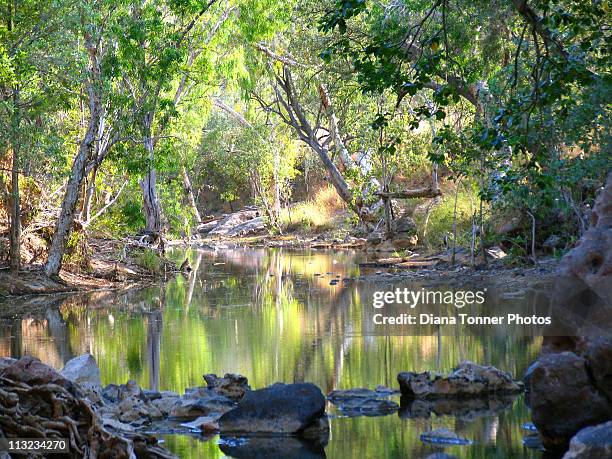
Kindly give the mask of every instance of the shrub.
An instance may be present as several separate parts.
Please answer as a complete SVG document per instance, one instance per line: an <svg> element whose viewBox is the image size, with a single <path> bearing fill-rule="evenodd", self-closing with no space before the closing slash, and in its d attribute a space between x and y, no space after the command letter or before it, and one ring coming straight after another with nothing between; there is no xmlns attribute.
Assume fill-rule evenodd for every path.
<svg viewBox="0 0 612 459"><path fill-rule="evenodd" d="M157 251L150 249L142 249L135 254L134 257L136 264L142 268L155 275L162 275L164 263Z"/></svg>
<svg viewBox="0 0 612 459"><path fill-rule="evenodd" d="M454 216L455 196L455 191L450 191L443 196L439 204L433 206L429 213L429 217L425 227L426 213L415 215L416 224L421 230L422 239L424 244L431 248L439 248L445 246L445 237L451 245L452 243L453 225ZM463 246L469 247L471 242L472 220L472 216L473 212L477 211L478 201L477 193L474 190L468 189L459 191L457 198L457 247Z"/></svg>

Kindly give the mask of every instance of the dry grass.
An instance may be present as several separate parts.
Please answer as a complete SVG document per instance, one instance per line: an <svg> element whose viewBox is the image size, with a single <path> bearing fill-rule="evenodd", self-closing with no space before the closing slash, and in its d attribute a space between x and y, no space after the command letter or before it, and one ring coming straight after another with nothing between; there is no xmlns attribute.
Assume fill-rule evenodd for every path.
<svg viewBox="0 0 612 459"><path fill-rule="evenodd" d="M335 226L335 218L346 209L346 205L331 185L329 185L320 189L315 195L313 199L299 203L288 209L284 209L281 215L281 224L284 230L291 231L301 230L319 232L329 229Z"/></svg>

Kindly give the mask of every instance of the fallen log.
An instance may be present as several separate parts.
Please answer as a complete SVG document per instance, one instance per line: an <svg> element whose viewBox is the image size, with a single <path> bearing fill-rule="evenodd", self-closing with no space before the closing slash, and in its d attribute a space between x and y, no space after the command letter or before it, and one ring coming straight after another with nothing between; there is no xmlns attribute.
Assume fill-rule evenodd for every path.
<svg viewBox="0 0 612 459"><path fill-rule="evenodd" d="M377 191L374 194L384 199L404 199L427 198L432 198L442 195L441 191L438 189L435 190L430 187L425 188L392 192Z"/></svg>

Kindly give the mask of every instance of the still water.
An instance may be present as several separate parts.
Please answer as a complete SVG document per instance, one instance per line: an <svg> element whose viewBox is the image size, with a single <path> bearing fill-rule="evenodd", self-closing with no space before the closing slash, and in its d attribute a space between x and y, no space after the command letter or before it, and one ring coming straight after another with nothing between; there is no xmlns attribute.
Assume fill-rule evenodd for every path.
<svg viewBox="0 0 612 459"><path fill-rule="evenodd" d="M92 353L99 363L103 384L136 381L144 388L182 392L185 388L204 385L203 373L238 373L247 376L252 388L260 388L275 382L313 381L325 394L333 390L382 385L397 387L396 376L399 371L447 371L463 360L492 365L520 376L537 356L542 339L507 333L468 333L456 326L451 333L434 333L423 336L402 336L372 324L372 294L382 286L376 282L350 281L361 272L358 263L365 258L360 252L239 248L241 249L174 251L170 255L180 262L188 255L194 270L190 275L180 275L170 281L140 290L28 299L20 303L0 303L0 355L17 357L30 354L59 369L68 359L86 352ZM529 420L529 412L520 396L503 409L483 415L464 413L458 416L431 413L429 417L412 417L405 411L381 417L343 417L330 404L331 436L324 453L307 457L350 458L424 458L440 450L460 458L537 458L540 454L523 446L522 439L529 433L521 427ZM226 458L221 438L173 435L165 437L166 446L183 458ZM470 446L437 447L420 442L421 433L444 426L475 442ZM14 314L27 307L28 314ZM422 288L428 285L413 284L412 288Z"/></svg>

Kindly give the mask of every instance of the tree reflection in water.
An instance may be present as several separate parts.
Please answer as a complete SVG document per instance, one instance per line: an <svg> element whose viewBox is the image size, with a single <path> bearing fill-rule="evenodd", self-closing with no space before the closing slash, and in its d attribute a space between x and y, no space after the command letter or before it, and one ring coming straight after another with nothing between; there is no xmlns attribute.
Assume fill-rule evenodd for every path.
<svg viewBox="0 0 612 459"><path fill-rule="evenodd" d="M396 374L401 371L447 371L462 360L491 364L520 376L539 351L540 338L514 336L509 333L473 335L457 327L450 337L434 327L428 336L394 336L393 330L377 327L372 322L371 294L381 286L342 280L358 276L362 254L349 251L342 252L270 249L236 249L220 251L187 251L194 272L139 291L101 292L49 300L28 300L22 305L0 305L0 324L0 350L3 355L33 355L58 368L71 357L91 351L99 362L103 383L122 383L132 378L145 388L182 392L185 388L204 384L202 374L235 372L247 376L255 389L276 382L312 381L325 392L355 387L396 386ZM459 457L537 457L537 453L523 449L521 423L528 421L528 411L519 397L508 408L479 417L438 415L434 410L428 417L390 416L374 418L333 418L331 440L325 451L328 457L424 457L440 449L419 441L420 432L445 426L476 442L471 447L452 447L444 450ZM183 457L223 457L215 440L206 442L186 436L169 436L166 443ZM15 319L13 312L23 307L33 312ZM172 254L181 262L186 253L177 250ZM332 278L341 282L330 286Z"/></svg>

